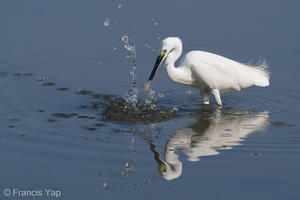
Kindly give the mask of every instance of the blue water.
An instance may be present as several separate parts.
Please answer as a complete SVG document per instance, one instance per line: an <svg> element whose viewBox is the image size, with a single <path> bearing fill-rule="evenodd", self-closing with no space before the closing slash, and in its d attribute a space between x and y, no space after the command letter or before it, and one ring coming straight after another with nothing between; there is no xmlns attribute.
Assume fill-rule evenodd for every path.
<svg viewBox="0 0 300 200"><path fill-rule="evenodd" d="M299 39L300 27L298 22L300 4L296 1L251 1L247 2L233 1L174 1L170 3L159 1L144 2L136 1L0 1L0 8L0 83L1 87L0 102L0 199L54 199L53 195L60 199L293 199L299 199L300 175L299 90ZM159 69L153 81L153 88L156 93L156 107L133 110L124 109L124 95L133 87L132 67L136 65L135 72L138 88L148 80L157 55L157 47L163 38L178 35L183 41L183 53L197 49L212 52L244 63L265 58L270 64L271 77L270 86L265 88L253 87L240 91L222 95L223 109L217 108L213 101L212 106L202 106L198 90L177 84L169 80L163 68ZM121 39L125 34L135 47L135 58ZM140 90L136 101L141 102L145 95Z"/></svg>

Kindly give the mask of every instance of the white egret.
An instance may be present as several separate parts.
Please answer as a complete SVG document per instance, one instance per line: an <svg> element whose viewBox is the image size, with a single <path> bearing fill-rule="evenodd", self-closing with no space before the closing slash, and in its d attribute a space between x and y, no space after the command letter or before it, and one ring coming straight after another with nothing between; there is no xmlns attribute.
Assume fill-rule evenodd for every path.
<svg viewBox="0 0 300 200"><path fill-rule="evenodd" d="M144 90L148 90L155 74L161 63L165 60L165 66L168 77L174 82L199 89L202 97L203 104L209 104L209 97L211 93L218 105L222 105L220 93L235 91L254 85L264 87L269 85L269 73L267 70L267 65L265 61L256 66L249 66L212 53L201 51L193 51L189 52L182 58L178 67L174 66L175 61L179 58L182 53L182 43L180 38L176 37L168 37L162 41L158 49L159 54L151 74L148 81L144 86Z"/></svg>

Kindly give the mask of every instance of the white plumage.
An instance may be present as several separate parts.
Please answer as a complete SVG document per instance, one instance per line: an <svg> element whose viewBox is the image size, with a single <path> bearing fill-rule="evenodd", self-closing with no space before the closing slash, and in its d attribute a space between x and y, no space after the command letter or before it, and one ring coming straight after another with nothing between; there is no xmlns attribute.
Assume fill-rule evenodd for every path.
<svg viewBox="0 0 300 200"><path fill-rule="evenodd" d="M157 69L158 69L161 63L165 60L166 71L170 79L175 82L181 84L197 88L199 89L202 96L203 104L209 104L209 94L213 95L218 105L222 105L220 93L235 91L254 85L264 87L269 85L269 73L267 70L267 65L265 61L255 66L246 65L212 53L201 51L192 51L183 56L178 67L174 66L175 61L179 58L182 52L182 41L177 37L168 37L161 42L159 49L159 54L156 62L148 82L145 85L145 89L148 89Z"/></svg>

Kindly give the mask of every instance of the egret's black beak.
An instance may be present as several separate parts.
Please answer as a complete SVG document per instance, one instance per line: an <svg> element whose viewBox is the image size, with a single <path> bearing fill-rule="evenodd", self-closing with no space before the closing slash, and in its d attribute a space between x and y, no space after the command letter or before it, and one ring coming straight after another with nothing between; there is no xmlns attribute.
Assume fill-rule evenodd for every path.
<svg viewBox="0 0 300 200"><path fill-rule="evenodd" d="M153 78L157 70L164 59L164 58L166 54L166 50L165 50L158 56L153 69L150 76L148 81L152 81Z"/></svg>

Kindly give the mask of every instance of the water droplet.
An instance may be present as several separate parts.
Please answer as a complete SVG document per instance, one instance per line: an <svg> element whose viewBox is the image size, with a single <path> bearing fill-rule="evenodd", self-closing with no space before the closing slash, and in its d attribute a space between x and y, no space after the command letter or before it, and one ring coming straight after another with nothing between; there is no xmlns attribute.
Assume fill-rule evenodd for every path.
<svg viewBox="0 0 300 200"><path fill-rule="evenodd" d="M130 43L127 43L124 45L126 49L130 51L135 52L135 47L132 43L128 42Z"/></svg>
<svg viewBox="0 0 300 200"><path fill-rule="evenodd" d="M146 184L150 182L150 180L148 179L144 179L144 182L142 183Z"/></svg>
<svg viewBox="0 0 300 200"><path fill-rule="evenodd" d="M191 94L193 92L190 90L186 90L187 95L188 94Z"/></svg>
<svg viewBox="0 0 300 200"><path fill-rule="evenodd" d="M148 42L146 42L145 41L144 46L148 46Z"/></svg>
<svg viewBox="0 0 300 200"><path fill-rule="evenodd" d="M158 97L164 97L164 94L160 93L158 93Z"/></svg>
<svg viewBox="0 0 300 200"><path fill-rule="evenodd" d="M115 46L114 45L113 50L116 50L117 48L117 46Z"/></svg>
<svg viewBox="0 0 300 200"><path fill-rule="evenodd" d="M101 60L100 59L99 64L103 64L103 60Z"/></svg>
<svg viewBox="0 0 300 200"><path fill-rule="evenodd" d="M122 8L122 5L120 4L119 3L118 8Z"/></svg>
<svg viewBox="0 0 300 200"><path fill-rule="evenodd" d="M103 186L105 189L109 189L109 183L108 182L104 182L103 185Z"/></svg>
<svg viewBox="0 0 300 200"><path fill-rule="evenodd" d="M175 106L171 109L176 112L176 110L177 112L179 108L178 107L178 106Z"/></svg>
<svg viewBox="0 0 300 200"><path fill-rule="evenodd" d="M158 22L155 22L154 25L158 25Z"/></svg>
<svg viewBox="0 0 300 200"><path fill-rule="evenodd" d="M106 27L109 26L110 22L110 19L107 18L104 23L104 27L105 25Z"/></svg>
<svg viewBox="0 0 300 200"><path fill-rule="evenodd" d="M122 172L121 175L126 178L128 177L128 173L124 172Z"/></svg>
<svg viewBox="0 0 300 200"><path fill-rule="evenodd" d="M126 44L128 41L128 36L124 35L123 37L122 35L122 42L123 40Z"/></svg>

